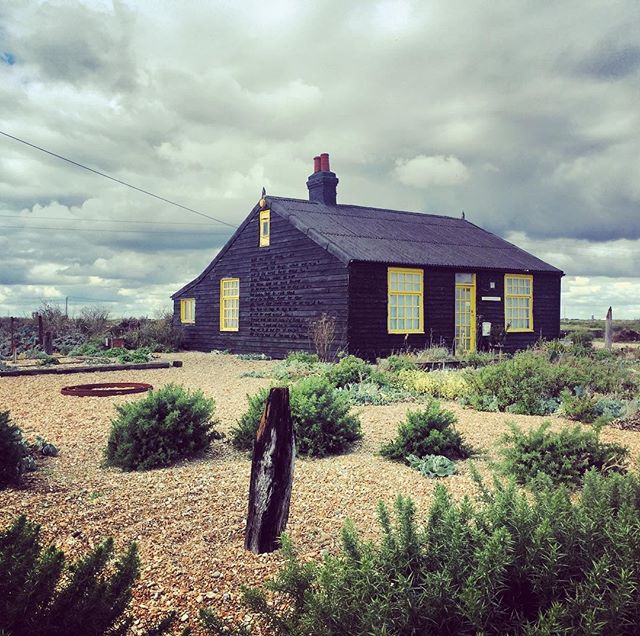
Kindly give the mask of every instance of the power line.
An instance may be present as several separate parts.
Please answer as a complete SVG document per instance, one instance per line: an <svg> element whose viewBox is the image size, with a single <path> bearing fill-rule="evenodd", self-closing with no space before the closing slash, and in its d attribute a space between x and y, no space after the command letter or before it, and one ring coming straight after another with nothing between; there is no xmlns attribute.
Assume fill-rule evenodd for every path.
<svg viewBox="0 0 640 636"><path fill-rule="evenodd" d="M222 231L198 232L194 231L190 232L160 231L134 230L118 230L100 229L66 228L60 227L28 226L0 225L0 228L7 228L23 230L39 230L72 232L90 232L95 234L96 232L109 233L116 233L153 234L169 234L174 236L183 235L187 236L194 235L228 235L228 232Z"/></svg>
<svg viewBox="0 0 640 636"><path fill-rule="evenodd" d="M17 218L25 220L30 220L34 219L41 220L55 220L79 222L104 223L144 224L175 226L202 226L211 227L209 223L196 223L167 222L149 221L131 221L119 219L109 220L105 219L83 218L57 217L31 215L27 216L23 215L12 215L0 214L0 218Z"/></svg>
<svg viewBox="0 0 640 636"><path fill-rule="evenodd" d="M36 145L25 140L0 130L0 134L66 162L130 188L157 199L188 211L222 224L233 228L238 227L209 215L201 212L189 207L163 197L102 172Z"/></svg>

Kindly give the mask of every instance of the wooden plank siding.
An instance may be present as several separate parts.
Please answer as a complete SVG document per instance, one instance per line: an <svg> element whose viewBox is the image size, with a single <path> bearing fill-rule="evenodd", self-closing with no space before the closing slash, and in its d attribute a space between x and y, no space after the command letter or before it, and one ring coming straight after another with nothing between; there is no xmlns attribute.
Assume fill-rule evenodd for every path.
<svg viewBox="0 0 640 636"><path fill-rule="evenodd" d="M387 269L396 265L376 263L353 262L349 267L349 313L348 332L349 352L371 360L405 349L420 349L430 346L444 346L452 349L454 337L455 299L455 270L443 268L422 268L424 273L424 334L389 334L387 327ZM540 337L551 339L559 337L560 309L560 275L553 273L535 273L533 288L533 310L534 332L507 334L504 350L510 352L525 348L535 343ZM486 321L504 326L504 271L477 270L476 275L477 322ZM482 296L499 297L500 301L482 301ZM482 348L482 338L478 335L478 348ZM472 268L464 271L473 274ZM490 282L496 283L491 289Z"/></svg>
<svg viewBox="0 0 640 636"><path fill-rule="evenodd" d="M204 351L227 350L236 353L262 353L278 359L295 350L313 350L309 337L309 323L325 312L336 318L336 337L334 349L346 349L346 337L348 302L348 271L346 266L272 210L269 247L259 247L259 209L252 212L249 221L218 261L207 271L202 279L174 299L174 320L180 322L180 298L195 298L195 324L184 324L185 347ZM240 278L239 331L220 331L220 282L222 278Z"/></svg>

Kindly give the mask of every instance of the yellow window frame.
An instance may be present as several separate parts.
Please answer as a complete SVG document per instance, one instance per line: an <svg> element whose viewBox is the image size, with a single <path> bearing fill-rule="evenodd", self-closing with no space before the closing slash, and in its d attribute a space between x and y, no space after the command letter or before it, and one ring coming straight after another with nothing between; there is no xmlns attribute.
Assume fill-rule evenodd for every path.
<svg viewBox="0 0 640 636"><path fill-rule="evenodd" d="M409 334L413 333L424 334L424 273L422 269L409 268L389 267L388 272L387 324L388 334ZM407 308L405 300L409 297L418 297L418 328L411 329L392 327L392 296L397 299L396 306L399 310L400 306ZM392 289L392 276L395 274L411 274L419 276L419 290L406 290ZM395 319L399 320L400 316L396 315ZM401 318L406 321L406 315ZM401 298L403 301L402 306L400 303Z"/></svg>
<svg viewBox="0 0 640 636"><path fill-rule="evenodd" d="M261 210L259 216L259 247L265 247L270 245L270 210Z"/></svg>
<svg viewBox="0 0 640 636"><path fill-rule="evenodd" d="M180 300L180 317L181 323L188 324L195 324L195 298L184 298ZM188 311L188 306L191 305L191 309L192 310Z"/></svg>
<svg viewBox="0 0 640 636"><path fill-rule="evenodd" d="M508 333L522 333L534 331L533 314L533 275L517 274L504 274L504 305L505 327ZM527 317L529 325L528 328L506 326L510 324L509 319L513 320L513 310L519 307L512 307L510 317L507 305L510 299L528 299L528 313ZM529 280L529 294L508 292L508 279L521 280Z"/></svg>
<svg viewBox="0 0 640 636"><path fill-rule="evenodd" d="M239 331L239 326L240 278L222 278L220 281L220 331ZM237 294L230 294L225 291L225 282L230 287L233 283L237 284ZM237 326L228 326L227 317L229 317L229 321L237 320ZM232 301L238 301L234 304Z"/></svg>

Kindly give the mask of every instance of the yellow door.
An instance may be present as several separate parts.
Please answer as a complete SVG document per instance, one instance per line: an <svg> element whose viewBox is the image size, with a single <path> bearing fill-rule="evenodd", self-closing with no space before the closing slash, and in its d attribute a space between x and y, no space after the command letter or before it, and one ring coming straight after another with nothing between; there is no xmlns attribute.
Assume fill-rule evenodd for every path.
<svg viewBox="0 0 640 636"><path fill-rule="evenodd" d="M455 349L456 353L466 353L475 351L476 345L476 297L475 274L460 273L456 275L455 302Z"/></svg>

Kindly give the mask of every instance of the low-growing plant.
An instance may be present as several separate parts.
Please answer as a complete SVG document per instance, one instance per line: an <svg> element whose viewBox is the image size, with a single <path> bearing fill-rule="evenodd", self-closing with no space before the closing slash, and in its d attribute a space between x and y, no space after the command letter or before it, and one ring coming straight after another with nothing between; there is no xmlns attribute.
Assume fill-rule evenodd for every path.
<svg viewBox="0 0 640 636"><path fill-rule="evenodd" d="M349 384L356 384L367 380L371 375L373 370L371 365L362 359L352 355L348 355L343 357L335 364L327 369L326 376L330 383L337 387L343 387Z"/></svg>
<svg viewBox="0 0 640 636"><path fill-rule="evenodd" d="M578 485L587 471L594 469L604 473L625 471L629 451L626 447L613 443L604 443L599 438L599 427L583 429L579 424L572 428L562 428L558 433L550 430L551 422L544 422L540 426L525 433L514 423L508 423L511 431L500 439L503 444L501 451L503 459L500 467L504 473L514 476L518 483L529 484L541 473L546 474L555 484Z"/></svg>
<svg viewBox="0 0 640 636"><path fill-rule="evenodd" d="M378 367L383 371L393 373L398 373L402 371L409 371L417 369L417 364L414 357L407 354L398 355L394 354L385 358L378 360Z"/></svg>
<svg viewBox="0 0 640 636"><path fill-rule="evenodd" d="M10 411L0 411L0 489L12 484L18 484L23 473L31 468L33 463L29 452L29 448L23 437L21 429L10 420Z"/></svg>
<svg viewBox="0 0 640 636"><path fill-rule="evenodd" d="M599 398L595 405L595 409L598 417L603 418L603 421L610 421L615 419L624 418L627 414L638 410L638 406L637 402L617 399L613 398Z"/></svg>
<svg viewBox="0 0 640 636"><path fill-rule="evenodd" d="M49 442L44 438L40 436L36 436L35 442L30 445L32 450L37 453L43 456L48 457L54 457L58 456L59 452L58 448L53 444Z"/></svg>
<svg viewBox="0 0 640 636"><path fill-rule="evenodd" d="M126 471L143 470L168 466L181 459L191 458L205 451L212 440L222 437L214 428L217 422L213 420L215 405L214 401L205 397L201 391L190 392L179 386L170 384L160 389L149 392L144 399L115 406L119 416L113 421L105 455L107 465L118 467Z"/></svg>
<svg viewBox="0 0 640 636"><path fill-rule="evenodd" d="M569 333L567 337L572 342L575 347L580 347L584 349L588 349L592 348L593 344L594 337L593 333L587 330L584 329L580 330L576 330Z"/></svg>
<svg viewBox="0 0 640 636"><path fill-rule="evenodd" d="M470 450L464 442L459 432L455 429L456 417L452 412L441 408L440 404L436 401L432 401L422 410L408 412L406 420L399 425L397 435L395 439L382 446L379 454L388 459L406 462L409 455L420 457L428 455L442 455L450 459L466 459L470 454Z"/></svg>
<svg viewBox="0 0 640 636"><path fill-rule="evenodd" d="M401 383L407 390L420 394L424 394L449 400L455 400L465 395L469 389L469 385L464 374L458 371L416 371L401 371L398 376Z"/></svg>
<svg viewBox="0 0 640 636"><path fill-rule="evenodd" d="M599 414L597 408L597 400L595 397L581 389L581 387L577 387L573 392L566 390L562 391L560 409L561 413L568 418L587 423L592 423L598 418Z"/></svg>
<svg viewBox="0 0 640 636"><path fill-rule="evenodd" d="M385 405L401 401L405 401L414 399L412 394L405 390L391 386L381 386L377 382L365 381L355 384L350 384L337 390L347 395L351 403L355 405Z"/></svg>
<svg viewBox="0 0 640 636"><path fill-rule="evenodd" d="M67 565L64 553L55 546L43 547L40 542L40 527L21 516L0 533L0 633L15 636L66 636L72 634L94 636L126 633L132 619L123 616L131 598L131 589L139 574L139 562L136 544L131 544L121 555L114 555L114 541L109 538L93 549L87 556Z"/></svg>
<svg viewBox="0 0 640 636"><path fill-rule="evenodd" d="M466 353L457 356L461 367L466 368L478 368L490 365L497 361L497 357L494 352L478 351L474 351Z"/></svg>
<svg viewBox="0 0 640 636"><path fill-rule="evenodd" d="M310 364L310 365L319 363L320 359L317 353L313 353L305 351L294 351L288 353L286 359L286 363L297 363Z"/></svg>
<svg viewBox="0 0 640 636"><path fill-rule="evenodd" d="M242 354L237 354L237 358L241 360L251 361L266 360L270 360L270 357L263 353L240 353Z"/></svg>
<svg viewBox="0 0 640 636"><path fill-rule="evenodd" d="M410 455L406 458L409 466L419 472L424 476L429 478L433 478L450 476L456 473L456 468L454 462L447 458L441 455L430 455L420 458L414 455Z"/></svg>
<svg viewBox="0 0 640 636"><path fill-rule="evenodd" d="M290 398L291 411L296 437L296 450L301 455L319 457L342 453L363 436L358 417L349 413L350 401L348 396L331 385L326 378L313 376L301 380L291 387ZM251 450L269 390L264 388L256 394L248 397L249 403L248 409L241 417L231 432L232 444L240 450Z"/></svg>
<svg viewBox="0 0 640 636"><path fill-rule="evenodd" d="M451 496L443 484L437 484L424 529L416 519L416 508L411 500L398 497L393 517L381 504L378 513L382 537L377 543L364 540L349 521L343 526L341 551L316 563L298 557L286 534L283 540L284 565L264 589L245 589L244 601L266 633L276 636L334 636L374 634L421 636L500 634L539 636L579 634L637 634L637 618L640 613L640 574L637 529L640 525L640 481L635 474L604 477L592 471L585 477L583 489L577 496L545 479L539 480L533 498L512 483L496 483L492 492L480 483L482 493L476 501ZM219 634L241 634L218 621L212 627Z"/></svg>
<svg viewBox="0 0 640 636"><path fill-rule="evenodd" d="M416 351L414 354L417 362L441 362L451 358L451 354L448 348L441 346L431 346L422 350Z"/></svg>

